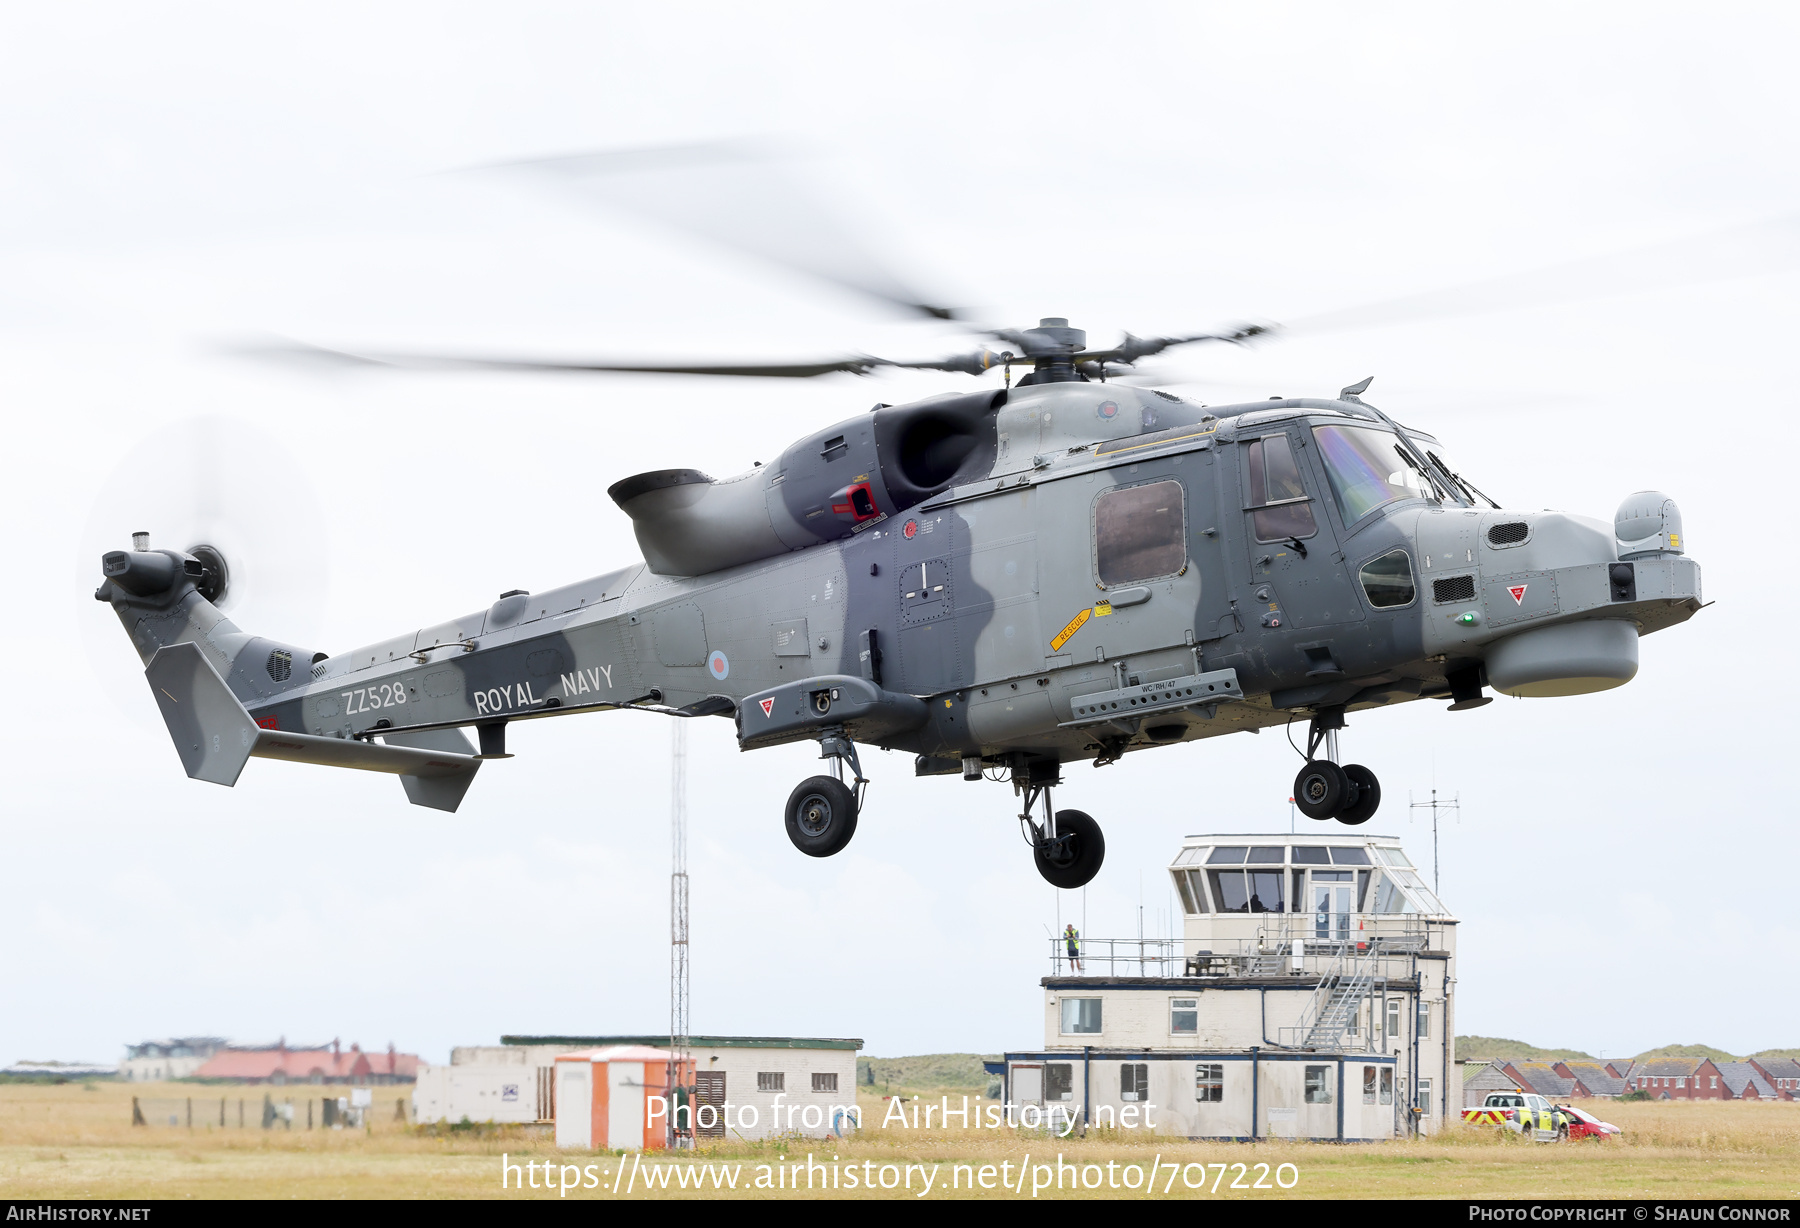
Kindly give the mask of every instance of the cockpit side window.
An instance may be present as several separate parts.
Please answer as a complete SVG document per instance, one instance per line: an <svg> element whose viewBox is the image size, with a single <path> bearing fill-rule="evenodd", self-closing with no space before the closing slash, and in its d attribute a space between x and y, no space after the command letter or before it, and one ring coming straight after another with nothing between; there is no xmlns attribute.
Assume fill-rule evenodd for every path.
<svg viewBox="0 0 1800 1228"><path fill-rule="evenodd" d="M1309 537L1316 533L1317 526L1288 437L1284 432L1253 440L1248 444L1249 498L1256 540L1277 541Z"/></svg>

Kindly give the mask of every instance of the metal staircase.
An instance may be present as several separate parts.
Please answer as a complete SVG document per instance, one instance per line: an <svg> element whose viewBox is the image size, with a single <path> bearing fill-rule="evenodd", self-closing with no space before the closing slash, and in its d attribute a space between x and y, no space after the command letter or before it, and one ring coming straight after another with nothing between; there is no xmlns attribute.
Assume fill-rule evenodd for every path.
<svg viewBox="0 0 1800 1228"><path fill-rule="evenodd" d="M1325 971L1303 1018L1312 1020L1302 1027L1301 1047L1312 1049L1341 1048L1344 1037L1357 1020L1362 1001L1368 994L1378 972L1382 942L1378 939L1359 952L1347 943L1342 947Z"/></svg>

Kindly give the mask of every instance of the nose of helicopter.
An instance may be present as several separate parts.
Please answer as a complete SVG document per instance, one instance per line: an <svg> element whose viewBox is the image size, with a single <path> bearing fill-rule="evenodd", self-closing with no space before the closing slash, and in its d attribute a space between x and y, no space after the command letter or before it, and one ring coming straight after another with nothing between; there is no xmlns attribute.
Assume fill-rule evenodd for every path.
<svg viewBox="0 0 1800 1228"><path fill-rule="evenodd" d="M1684 556L1679 508L1665 493L1650 491L1633 494L1619 508L1613 524L1562 512L1447 510L1422 515L1417 524L1417 545L1424 576L1425 639L1428 648L1448 661L1479 659L1489 686L1504 694L1531 698L1579 694L1620 686L1636 675L1639 636L1689 617L1700 605L1699 566Z"/></svg>

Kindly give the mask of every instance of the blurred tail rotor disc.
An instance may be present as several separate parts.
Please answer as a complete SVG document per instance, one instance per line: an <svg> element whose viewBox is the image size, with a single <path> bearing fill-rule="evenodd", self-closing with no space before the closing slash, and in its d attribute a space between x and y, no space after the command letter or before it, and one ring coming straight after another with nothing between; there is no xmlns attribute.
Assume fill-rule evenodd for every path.
<svg viewBox="0 0 1800 1228"><path fill-rule="evenodd" d="M328 547L322 510L296 447L262 429L234 419L208 416L188 418L155 430L138 442L98 489L75 562L83 608L78 615L87 653L100 687L133 719L154 724L157 716L142 679L143 665L113 613L88 598L101 581L100 558L105 551L131 548L133 532L148 532L150 548L185 550L207 566L201 594L221 608L242 631L303 645L317 643L328 594Z"/></svg>

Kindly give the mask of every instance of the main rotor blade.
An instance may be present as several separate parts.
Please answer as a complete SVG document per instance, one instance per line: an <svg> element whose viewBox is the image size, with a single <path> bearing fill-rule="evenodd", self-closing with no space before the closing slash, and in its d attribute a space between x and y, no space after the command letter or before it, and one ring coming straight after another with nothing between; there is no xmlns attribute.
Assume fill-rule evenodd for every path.
<svg viewBox="0 0 1800 1228"><path fill-rule="evenodd" d="M958 318L953 309L920 292L892 271L847 225L840 211L830 207L783 164L794 161L794 154L771 143L742 140L584 154L496 165L491 169L522 171L546 177L584 199L757 257L920 316L948 320Z"/></svg>
<svg viewBox="0 0 1800 1228"><path fill-rule="evenodd" d="M664 363L542 359L465 355L389 352L347 352L296 342L234 346L230 351L241 356L299 364L312 367L383 368L418 370L487 370L562 373L620 373L786 378L808 378L837 373L865 375L880 367L916 365L896 363L866 355L810 362L756 363Z"/></svg>
<svg viewBox="0 0 1800 1228"><path fill-rule="evenodd" d="M1286 324L1281 331L1318 333L1530 308L1750 276L1800 267L1800 213L1753 224L1732 227L1523 272L1305 317Z"/></svg>

